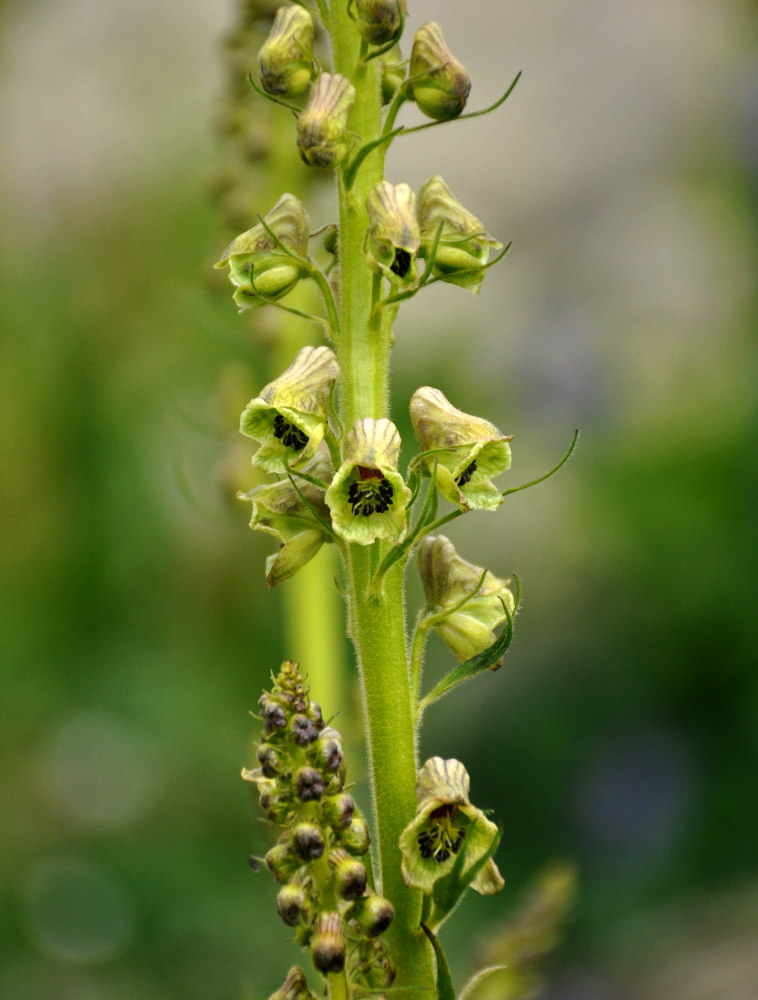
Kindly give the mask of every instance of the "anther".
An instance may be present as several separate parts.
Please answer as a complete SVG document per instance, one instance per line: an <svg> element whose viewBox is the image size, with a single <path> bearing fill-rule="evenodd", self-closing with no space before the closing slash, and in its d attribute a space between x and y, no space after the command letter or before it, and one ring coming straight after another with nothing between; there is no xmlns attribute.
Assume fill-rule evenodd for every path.
<svg viewBox="0 0 758 1000"><path fill-rule="evenodd" d="M281 414L277 414L274 420L273 432L275 437L283 442L285 447L290 447L297 451L302 450L307 444L309 439L301 430L294 425L286 421Z"/></svg>
<svg viewBox="0 0 758 1000"><path fill-rule="evenodd" d="M455 480L456 484L460 487L464 486L469 482L477 468L477 463L473 460Z"/></svg>

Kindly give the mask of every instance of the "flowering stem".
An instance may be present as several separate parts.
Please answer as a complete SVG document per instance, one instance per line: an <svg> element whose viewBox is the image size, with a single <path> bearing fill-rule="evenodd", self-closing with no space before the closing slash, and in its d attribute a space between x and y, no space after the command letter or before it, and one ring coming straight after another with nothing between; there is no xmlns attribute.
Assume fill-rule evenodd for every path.
<svg viewBox="0 0 758 1000"><path fill-rule="evenodd" d="M383 895L394 904L396 917L385 936L397 973L396 986L412 986L432 997L434 988L433 954L428 941L419 929L422 898L420 891L407 889L402 880L399 836L415 812L416 762L414 724L409 686L402 566L387 572L383 598L370 597L373 546L346 545L350 631L356 650L360 673L378 839L379 873ZM378 147L367 156L348 187L343 167L339 171L340 266L341 270L341 335L336 345L341 370L340 417L346 430L362 417L382 418L387 414L392 310L373 309L376 284L363 252L367 228L366 197L383 178L383 149ZM328 24L336 71L349 78L357 93L350 125L365 143L381 135L378 61L361 61L360 40L345 4L333 4ZM381 543L380 558L387 554L387 543Z"/></svg>

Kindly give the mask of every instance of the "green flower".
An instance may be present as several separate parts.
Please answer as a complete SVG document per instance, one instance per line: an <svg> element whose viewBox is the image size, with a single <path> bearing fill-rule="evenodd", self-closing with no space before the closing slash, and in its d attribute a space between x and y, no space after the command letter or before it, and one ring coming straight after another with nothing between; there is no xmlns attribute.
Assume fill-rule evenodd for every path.
<svg viewBox="0 0 758 1000"><path fill-rule="evenodd" d="M303 93L309 85L313 75L313 22L310 13L303 7L293 5L281 7L277 10L270 33L258 54L261 83L267 93L283 97L296 97Z"/></svg>
<svg viewBox="0 0 758 1000"><path fill-rule="evenodd" d="M401 30L406 12L406 0L354 0L356 25L360 36L373 45L379 45L389 42L398 36Z"/></svg>
<svg viewBox="0 0 758 1000"><path fill-rule="evenodd" d="M502 244L486 234L482 223L455 198L441 176L435 175L424 183L419 192L418 211L423 253L429 255L441 222L442 228L434 259L434 273L447 282L456 284L478 294L485 273L484 266L488 262L490 247L501 250Z"/></svg>
<svg viewBox="0 0 758 1000"><path fill-rule="evenodd" d="M461 661L468 660L492 646L496 639L494 630L505 622L506 616L502 601L507 606L509 613L514 614L515 600L507 585L509 581L498 578L482 567L471 563L461 557L447 537L427 535L420 544L417 561L427 604L431 614L440 619L434 626L444 641ZM481 587L477 588L484 573L484 577Z"/></svg>
<svg viewBox="0 0 758 1000"><path fill-rule="evenodd" d="M367 260L371 268L387 277L393 283L399 285L410 285L416 281L416 258L420 243L420 233L416 213L416 198L411 188L405 183L394 186L384 179L370 191L366 201L366 207L369 223L365 247Z"/></svg>
<svg viewBox="0 0 758 1000"><path fill-rule="evenodd" d="M297 490L289 478L275 483L263 485L247 493L238 494L239 498L252 501L251 529L265 532L275 537L281 544L280 550L266 558L266 581L269 588L288 579L316 555L323 544L331 538L325 526L329 524L330 516L324 500L324 490L304 480L296 480ZM315 478L328 482L333 474L330 460L321 452L302 470Z"/></svg>
<svg viewBox="0 0 758 1000"><path fill-rule="evenodd" d="M465 869L469 869L487 853L499 831L481 810L473 806L469 799L470 779L465 767L458 760L433 757L426 762L418 773L416 789L418 807L416 815L400 835L399 844L402 855L402 875L407 886L431 893L436 882L451 872L460 850L465 850ZM471 883L472 888L483 894L494 894L501 890L504 883L493 860L489 859Z"/></svg>
<svg viewBox="0 0 758 1000"><path fill-rule="evenodd" d="M262 445L253 457L253 464L269 472L277 473L286 472L286 466L301 467L314 457L325 432L330 388L340 374L336 357L329 347L306 347L300 350L290 367L262 390L259 396L250 401L241 416L240 431Z"/></svg>
<svg viewBox="0 0 758 1000"><path fill-rule="evenodd" d="M297 144L302 158L306 164L323 168L336 167L348 153L351 141L347 133L348 122L355 100L355 89L346 77L336 74L320 73L314 84L307 104L297 119Z"/></svg>
<svg viewBox="0 0 758 1000"><path fill-rule="evenodd" d="M431 20L420 27L414 37L409 66L409 80L412 80L413 98L422 112L431 118L444 121L457 117L464 110L472 82L466 70L454 56L446 44L439 24Z"/></svg>
<svg viewBox="0 0 758 1000"><path fill-rule="evenodd" d="M326 502L331 511L333 528L346 541L368 546L377 539L401 541L406 531L406 508L412 495L397 470L400 445L400 436L394 424L386 418L379 419L363 418L357 422L347 435L345 441L345 458L326 493Z"/></svg>
<svg viewBox="0 0 758 1000"><path fill-rule="evenodd" d="M438 488L444 497L465 511L471 509L495 510L503 501L502 494L490 480L509 468L511 463L510 436L503 436L495 426L486 420L463 412L452 405L440 390L426 386L417 390L411 399L410 410L413 424L422 452L434 451L424 459L431 473L436 463L436 480Z"/></svg>
<svg viewBox="0 0 758 1000"><path fill-rule="evenodd" d="M220 268L229 265L229 277L236 290L233 297L240 310L258 308L269 300L276 300L287 294L308 271L294 258L283 252L261 223L233 239L215 266ZM297 256L302 258L307 257L309 226L308 217L301 202L293 194L285 193L265 218L266 224L282 245Z"/></svg>

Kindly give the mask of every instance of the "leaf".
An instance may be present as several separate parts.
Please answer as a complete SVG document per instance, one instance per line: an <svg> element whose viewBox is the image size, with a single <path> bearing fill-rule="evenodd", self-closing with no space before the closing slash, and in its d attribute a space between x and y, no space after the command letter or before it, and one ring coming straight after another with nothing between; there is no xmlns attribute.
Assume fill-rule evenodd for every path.
<svg viewBox="0 0 758 1000"><path fill-rule="evenodd" d="M467 681L487 669L494 670L498 669L500 663L512 640L515 616L521 600L522 590L519 577L514 573L516 589L514 611L512 615L504 600L500 598L506 617L506 624L501 634L492 645L478 655L463 662L434 687L423 699L419 706L421 711L446 694L459 684Z"/></svg>
<svg viewBox="0 0 758 1000"><path fill-rule="evenodd" d="M420 926L430 941L434 950L437 964L437 1000L455 1000L455 994L448 965L442 948L433 932L423 922Z"/></svg>
<svg viewBox="0 0 758 1000"><path fill-rule="evenodd" d="M510 967L506 965L498 965L482 969L471 978L464 987L458 1000L469 1000L471 994L486 978L495 973L507 970Z"/></svg>
<svg viewBox="0 0 758 1000"><path fill-rule="evenodd" d="M433 894L434 905L429 923L436 930L457 906L464 893L497 850L502 836L502 827L499 827L497 833L487 851L472 865L464 873L463 868L465 864L465 840L464 847L459 853L455 865L449 874L435 884Z"/></svg>

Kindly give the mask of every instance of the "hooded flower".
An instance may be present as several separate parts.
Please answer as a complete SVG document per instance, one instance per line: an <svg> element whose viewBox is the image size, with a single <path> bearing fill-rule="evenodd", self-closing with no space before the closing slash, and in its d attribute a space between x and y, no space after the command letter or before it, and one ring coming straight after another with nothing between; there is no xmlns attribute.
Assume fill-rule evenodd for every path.
<svg viewBox="0 0 758 1000"><path fill-rule="evenodd" d="M505 623L504 601L511 615L515 609L515 600L507 585L509 581L498 578L488 571L463 559L445 536L427 535L421 542L417 559L427 605L433 615L442 618L434 625L441 637L461 661L466 661L488 649L496 640L494 629ZM481 587L476 589L485 574Z"/></svg>
<svg viewBox="0 0 758 1000"><path fill-rule="evenodd" d="M297 143L302 158L306 164L324 168L336 167L346 156L351 142L347 134L347 125L355 100L355 89L346 77L339 74L321 73L315 81L307 104L299 116L297 122Z"/></svg>
<svg viewBox="0 0 758 1000"><path fill-rule="evenodd" d="M430 254L441 222L442 228L434 259L434 272L447 282L458 284L474 293L478 293L485 273L484 266L488 261L490 248L501 249L503 244L486 234L482 223L456 199L440 175L435 175L424 183L420 189L418 201L418 215L423 251L426 255Z"/></svg>
<svg viewBox="0 0 758 1000"><path fill-rule="evenodd" d="M432 472L436 461L436 480L438 488L444 497L464 510L474 509L495 510L503 501L502 494L490 480L509 468L511 463L510 436L503 436L495 426L486 420L466 413L454 407L439 389L426 386L416 390L411 400L410 409L413 424L422 452L433 451L426 459L427 468Z"/></svg>
<svg viewBox="0 0 758 1000"><path fill-rule="evenodd" d="M471 82L467 71L455 57L445 43L440 25L433 21L421 25L414 36L409 69L409 78L412 82L414 100L422 112L431 118L444 121L457 117L464 109L470 92Z"/></svg>
<svg viewBox="0 0 758 1000"><path fill-rule="evenodd" d="M402 855L402 873L405 884L429 894L437 881L450 873L461 850L465 850L465 872L488 852L498 832L498 827L469 801L470 778L463 764L455 759L445 760L434 756L426 762L418 773L416 789L418 803L417 814L400 835L399 844ZM489 859L471 883L472 888L483 894L495 894L503 888L503 880L493 860Z"/></svg>
<svg viewBox="0 0 758 1000"><path fill-rule="evenodd" d="M281 6L277 11L270 33L258 54L261 83L267 93L284 97L296 97L303 93L309 85L313 75L313 22L309 11L297 5Z"/></svg>
<svg viewBox="0 0 758 1000"><path fill-rule="evenodd" d="M357 422L346 436L344 449L345 458L326 493L326 502L331 511L334 530L346 541L368 546L378 538L392 541L401 541L406 531L406 508L412 496L397 468L400 446L400 436L394 424L386 418L379 419L363 418Z"/></svg>
<svg viewBox="0 0 758 1000"><path fill-rule="evenodd" d="M306 273L297 260L285 253L260 222L233 240L215 266L220 268L229 265L229 277L236 290L233 297L240 309L255 308L282 297L292 290L302 276ZM308 218L302 203L293 194L285 193L265 218L266 224L282 245L298 257L307 257L309 225Z"/></svg>
<svg viewBox="0 0 758 1000"><path fill-rule="evenodd" d="M242 413L240 427L241 432L259 442L261 446L253 458L253 464L269 472L286 472L286 466L300 467L314 457L325 431L330 388L339 375L336 357L329 347L306 347L301 349L288 369L261 390L260 395L252 400Z"/></svg>
<svg viewBox="0 0 758 1000"><path fill-rule="evenodd" d="M405 183L394 186L384 179L367 195L366 206L369 222L365 249L369 266L386 277L393 283L399 285L409 285L416 281L416 257L420 243L419 225L416 216L416 198L411 188Z"/></svg>
<svg viewBox="0 0 758 1000"><path fill-rule="evenodd" d="M401 32L406 11L406 0L354 0L356 25L360 36L373 45L381 45L396 39Z"/></svg>
<svg viewBox="0 0 758 1000"><path fill-rule="evenodd" d="M324 499L324 490L304 480L297 481L297 490L289 479L258 487L247 493L238 494L239 498L252 501L251 529L262 531L274 536L281 544L280 550L266 559L266 583L271 588L289 578L316 555L324 542L330 539L327 528L330 518ZM319 452L303 471L316 478L328 482L332 475L331 463L325 454Z"/></svg>

